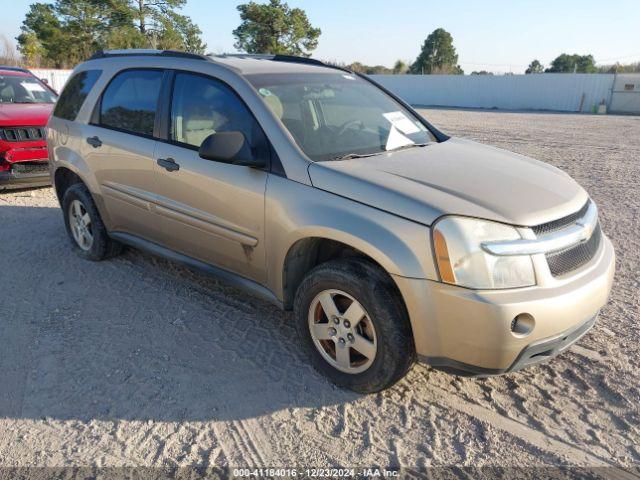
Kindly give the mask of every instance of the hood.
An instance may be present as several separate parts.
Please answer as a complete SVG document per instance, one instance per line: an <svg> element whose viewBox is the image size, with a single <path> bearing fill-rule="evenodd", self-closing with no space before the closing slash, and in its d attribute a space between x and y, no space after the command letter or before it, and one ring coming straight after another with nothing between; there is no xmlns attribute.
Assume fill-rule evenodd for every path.
<svg viewBox="0 0 640 480"><path fill-rule="evenodd" d="M567 174L545 163L514 153L466 140L452 138L446 141L419 148L414 148L358 159L310 163L309 173L312 184L316 187L427 225L444 214L456 214L481 218L522 226L533 226L568 215L580 209L588 199L587 193Z"/></svg>
<svg viewBox="0 0 640 480"><path fill-rule="evenodd" d="M53 109L54 105L45 103L30 104L0 103L0 126L6 127L13 126L45 126Z"/></svg>

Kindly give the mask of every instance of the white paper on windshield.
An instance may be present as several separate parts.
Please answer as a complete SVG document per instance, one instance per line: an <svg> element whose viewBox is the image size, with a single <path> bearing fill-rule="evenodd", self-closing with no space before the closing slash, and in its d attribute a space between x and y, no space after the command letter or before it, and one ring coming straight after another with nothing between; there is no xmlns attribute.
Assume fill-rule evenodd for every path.
<svg viewBox="0 0 640 480"><path fill-rule="evenodd" d="M40 84L33 82L25 82L21 84L25 89L31 92L44 92L45 90Z"/></svg>
<svg viewBox="0 0 640 480"><path fill-rule="evenodd" d="M420 130L405 114L399 111L382 114L386 119L401 132L407 135L410 134L419 132Z"/></svg>
<svg viewBox="0 0 640 480"><path fill-rule="evenodd" d="M389 134L385 147L385 150L389 151L403 146L408 145L414 144L414 142L410 139L404 135L392 124Z"/></svg>

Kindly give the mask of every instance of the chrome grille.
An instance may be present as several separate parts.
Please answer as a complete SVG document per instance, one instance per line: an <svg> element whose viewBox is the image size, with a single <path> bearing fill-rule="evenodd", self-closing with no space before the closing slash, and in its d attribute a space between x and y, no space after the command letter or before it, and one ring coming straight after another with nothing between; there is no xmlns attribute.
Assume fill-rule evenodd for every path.
<svg viewBox="0 0 640 480"><path fill-rule="evenodd" d="M531 228L538 237L547 234L560 230L574 223L581 218L585 216L591 201L587 201L583 207L578 211L565 217L546 223Z"/></svg>
<svg viewBox="0 0 640 480"><path fill-rule="evenodd" d="M586 264L593 259L600 245L602 236L600 225L598 224L589 240L561 251L545 254L551 274L555 277L559 277L577 269Z"/></svg>
<svg viewBox="0 0 640 480"><path fill-rule="evenodd" d="M15 142L36 141L45 139L45 129L42 127L13 127L7 128L0 129L2 139L9 142Z"/></svg>

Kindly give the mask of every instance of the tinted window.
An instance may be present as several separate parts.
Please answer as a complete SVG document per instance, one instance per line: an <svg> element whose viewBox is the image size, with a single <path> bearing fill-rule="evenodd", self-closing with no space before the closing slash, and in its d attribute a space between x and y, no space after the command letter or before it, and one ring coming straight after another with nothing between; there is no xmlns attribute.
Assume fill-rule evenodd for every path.
<svg viewBox="0 0 640 480"><path fill-rule="evenodd" d="M75 75L68 81L61 94L55 107L53 115L60 118L74 121L88 94L101 74L100 70L87 70L79 73Z"/></svg>
<svg viewBox="0 0 640 480"><path fill-rule="evenodd" d="M226 85L214 79L196 75L178 73L175 79L171 113L171 131L170 135L172 140L197 147L210 135L217 132L239 131L244 134L255 155L265 155L265 151L256 151L267 147L263 132L245 105L233 91Z"/></svg>
<svg viewBox="0 0 640 480"><path fill-rule="evenodd" d="M130 70L118 74L111 82L104 93L101 104L100 124L106 126L141 134L152 136L154 128L155 115L164 72L155 70Z"/></svg>

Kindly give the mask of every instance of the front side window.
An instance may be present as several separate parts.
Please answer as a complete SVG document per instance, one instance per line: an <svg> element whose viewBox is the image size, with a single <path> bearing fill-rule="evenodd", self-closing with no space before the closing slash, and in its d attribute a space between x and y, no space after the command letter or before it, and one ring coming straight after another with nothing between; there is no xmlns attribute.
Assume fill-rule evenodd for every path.
<svg viewBox="0 0 640 480"><path fill-rule="evenodd" d="M57 96L40 81L34 77L18 75L0 75L0 103L16 103L20 104L35 103L55 103Z"/></svg>
<svg viewBox="0 0 640 480"><path fill-rule="evenodd" d="M334 159L349 155L369 155L408 146L432 142L436 139L413 114L381 90L365 80L350 74L338 72L311 74L270 74L250 75L246 76L258 91L263 100L289 131L300 147L311 160L318 161Z"/></svg>
<svg viewBox="0 0 640 480"><path fill-rule="evenodd" d="M264 155L263 151L256 151L265 147L265 138L261 129L252 115L244 104L234 92L225 84L212 78L185 73L178 73L175 78L171 109L171 125L170 138L174 141L195 147L199 147L208 136L215 133L237 131L243 133L255 155Z"/></svg>
<svg viewBox="0 0 640 480"><path fill-rule="evenodd" d="M103 94L100 110L100 125L142 135L153 136L155 119L163 76L163 72L158 70L127 70L115 76Z"/></svg>
<svg viewBox="0 0 640 480"><path fill-rule="evenodd" d="M78 73L71 78L65 86L59 98L53 113L56 117L72 121L75 119L87 96L101 74L100 70L86 70Z"/></svg>

